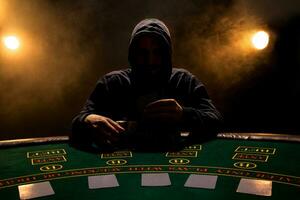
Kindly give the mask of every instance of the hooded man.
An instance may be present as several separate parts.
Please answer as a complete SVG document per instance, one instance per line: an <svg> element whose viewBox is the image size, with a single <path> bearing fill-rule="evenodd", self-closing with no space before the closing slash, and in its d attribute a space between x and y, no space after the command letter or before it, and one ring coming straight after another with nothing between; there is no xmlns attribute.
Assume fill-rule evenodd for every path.
<svg viewBox="0 0 300 200"><path fill-rule="evenodd" d="M180 139L180 133L184 131L189 133L188 139L201 139L215 136L218 127L221 120L220 114L212 103L203 84L193 75L184 69L173 68L172 63L172 48L169 30L163 22L157 19L145 19L137 24L132 33L129 48L128 57L130 68L109 73L103 76L97 83L96 87L87 101L83 109L73 120L71 141L76 144L81 146L92 145L96 147L121 147L131 144L136 147L170 146L170 144L175 145Z"/></svg>

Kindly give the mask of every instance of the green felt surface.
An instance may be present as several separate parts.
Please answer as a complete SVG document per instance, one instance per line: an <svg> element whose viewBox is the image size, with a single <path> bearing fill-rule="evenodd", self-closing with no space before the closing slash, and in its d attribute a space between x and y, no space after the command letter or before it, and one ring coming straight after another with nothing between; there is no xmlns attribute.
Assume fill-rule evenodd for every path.
<svg viewBox="0 0 300 200"><path fill-rule="evenodd" d="M56 195L39 198L42 199L97 199L101 198L108 199L183 199L198 199L202 198L209 199L282 199L288 196L298 196L300 192L300 147L299 143L275 142L267 142L217 139L200 145L202 150L186 149L182 151L197 151L197 157L189 157L182 153L178 153L175 157L167 157L167 152L155 153L147 153L131 152L131 157L121 157L117 154L112 154L119 157L104 158L101 153L95 154L74 149L65 143L59 144L50 144L0 149L0 195L1 199L19 199L18 185L27 184L35 182L50 181ZM272 197L268 197L246 194L236 193L240 178L251 178L264 179L273 181ZM207 189L185 188L184 184L190 174L209 174L218 176L216 188L212 190ZM88 176L115 173L120 186L115 188L96 189L94 190L88 189ZM172 185L164 187L141 187L141 173L159 173L164 172L169 173ZM259 148L257 152L242 152L246 157L233 159L236 151L239 146L255 147ZM238 162L249 162L257 166L251 169L239 168L233 165ZM38 159L45 159L52 163L37 163L33 164L28 155L33 155ZM51 171L40 171L43 166L57 165L62 169ZM128 163L122 165L108 165L107 161L121 159ZM173 158L188 160L188 164L173 164L169 162ZM55 152L59 149L59 154L45 154L50 151ZM264 148L269 148L270 152L259 152ZM64 156L63 160L55 160L60 156ZM255 159L267 158L265 161ZM42 152L35 155L34 152Z"/></svg>

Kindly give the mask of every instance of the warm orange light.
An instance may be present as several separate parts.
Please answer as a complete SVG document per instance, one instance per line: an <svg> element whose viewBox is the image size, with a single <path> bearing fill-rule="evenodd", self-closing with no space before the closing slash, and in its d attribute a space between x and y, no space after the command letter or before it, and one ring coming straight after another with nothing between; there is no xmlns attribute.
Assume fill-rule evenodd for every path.
<svg viewBox="0 0 300 200"><path fill-rule="evenodd" d="M15 36L7 36L3 38L3 42L6 48L10 50L16 50L20 47L20 43L19 39Z"/></svg>
<svg viewBox="0 0 300 200"><path fill-rule="evenodd" d="M256 49L261 50L267 47L267 46L269 42L269 34L267 32L263 31L259 31L255 33L252 37L252 44Z"/></svg>

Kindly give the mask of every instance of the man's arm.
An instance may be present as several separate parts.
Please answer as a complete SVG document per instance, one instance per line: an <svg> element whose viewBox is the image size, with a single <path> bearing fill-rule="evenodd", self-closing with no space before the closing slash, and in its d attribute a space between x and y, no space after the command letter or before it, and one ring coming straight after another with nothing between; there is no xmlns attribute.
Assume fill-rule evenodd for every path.
<svg viewBox="0 0 300 200"><path fill-rule="evenodd" d="M221 124L222 120L221 115L211 101L203 84L194 76L187 72L188 73L177 73L181 75L177 77L173 76L173 80L176 86L175 90L181 94L177 99L162 99L151 103L147 105L144 111L144 117L146 121L152 121L156 123L168 124L172 127L178 127L182 131L187 131L194 135L192 136L201 138L214 136L217 132Z"/></svg>
<svg viewBox="0 0 300 200"><path fill-rule="evenodd" d="M182 128L193 133L193 136L197 138L208 137L214 136L217 132L221 126L223 121L222 117L220 113L213 104L211 99L209 97L205 87L196 77L192 75L189 82L190 86L189 94L187 95L188 103L187 105L183 105L183 115Z"/></svg>
<svg viewBox="0 0 300 200"><path fill-rule="evenodd" d="M110 113L108 108L109 104L108 93L104 79L103 79L98 82L96 87L85 104L81 112L73 119L72 124L72 129L71 142L76 145L83 146L89 146L94 143L96 144L116 142L118 139L118 134L124 130L121 126L110 118Z"/></svg>

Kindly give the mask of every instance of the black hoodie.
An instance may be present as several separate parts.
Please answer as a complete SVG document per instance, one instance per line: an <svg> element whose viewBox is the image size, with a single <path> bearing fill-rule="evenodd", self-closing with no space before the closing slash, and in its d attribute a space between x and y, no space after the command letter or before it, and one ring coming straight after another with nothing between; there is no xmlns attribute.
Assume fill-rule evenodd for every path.
<svg viewBox="0 0 300 200"><path fill-rule="evenodd" d="M132 82L138 90L139 88L142 93L146 93L152 90L157 90L157 88L164 87L167 83L170 77L172 70L172 48L170 34L168 29L164 23L157 19L145 19L136 25L132 33L129 46L128 59L130 65L132 70ZM148 81L151 74L146 69L150 67L144 66L138 66L135 60L135 56L138 52L137 46L139 39L144 36L154 37L156 41L158 41L161 47L162 53L162 66L160 66L160 73L155 75L155 82L151 78L149 79L153 81Z"/></svg>
<svg viewBox="0 0 300 200"><path fill-rule="evenodd" d="M182 69L172 68L172 53L171 40L169 31L164 23L156 19L146 19L137 24L133 31L129 46L128 59L131 67L127 69L112 72L105 75L98 81L96 87L89 97L82 110L73 120L72 127L72 141L76 143L89 144L93 142L89 133L89 129L84 122L85 117L90 114L97 114L105 116L115 120L139 121L145 105L156 100L170 98L174 99L183 107L183 122L176 127L181 131L188 131L192 133L193 137L199 139L214 136L220 124L221 118L220 114L212 103L203 84L193 75L186 70ZM135 49L135 44L139 37L146 34L156 37L160 40L164 50L164 79L160 82L161 86L150 91L149 90L143 91L143 85L139 84L138 67L135 63L134 57Z"/></svg>

